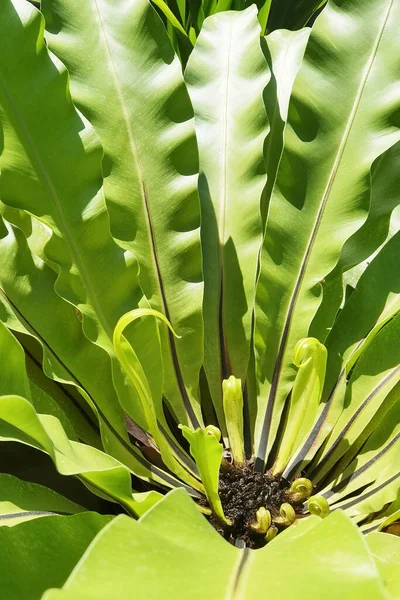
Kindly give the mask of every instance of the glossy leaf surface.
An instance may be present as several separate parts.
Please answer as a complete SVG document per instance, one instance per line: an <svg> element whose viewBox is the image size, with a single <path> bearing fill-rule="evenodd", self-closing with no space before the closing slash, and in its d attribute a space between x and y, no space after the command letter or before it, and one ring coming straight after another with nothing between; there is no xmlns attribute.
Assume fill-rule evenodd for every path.
<svg viewBox="0 0 400 600"><path fill-rule="evenodd" d="M224 543L191 504L183 492L174 492L137 523L120 516L107 526L93 543L68 581L62 591L49 591L43 600L107 598L111 595L117 600L128 598L133 586L137 593L155 599L172 599L184 588L184 597L188 599L232 600L236 598L247 600L265 597L265 588L259 584L264 579L266 569L277 574L267 583L273 597L291 597L294 583L292 578L287 577L287 566L295 579L297 597L301 600L320 598L322 586L326 600L337 598L337 594L345 594L354 599L380 600L388 597L376 566L359 532L343 514L337 513L318 523L313 523L310 529L300 527L298 535L296 530L280 542L279 538L260 551L240 550ZM97 568L107 556L107 570ZM113 581L115 568L119 573L118 587ZM314 574L313 581L309 578L310 568ZM144 564L148 576L142 577ZM288 544L292 549L288 554ZM110 548L116 548L111 554Z"/></svg>
<svg viewBox="0 0 400 600"><path fill-rule="evenodd" d="M7 474L2 473L0 476L0 527L5 526L10 527L24 521L54 514L73 514L83 512L84 508L57 493L52 490L41 485L27 482Z"/></svg>
<svg viewBox="0 0 400 600"><path fill-rule="evenodd" d="M256 352L260 385L257 458L260 469L272 445L285 398L290 390L294 375L291 359L294 346L307 332L321 299L321 281L333 268L339 259L342 245L365 221L369 200L369 171L374 160L399 139L395 116L400 102L392 87L399 63L393 52L400 11L395 0L377 4L375 0L365 1L331 2L320 15L311 34L303 63L294 85L285 137L285 146L269 211L257 294L256 325L258 331Z"/></svg>
<svg viewBox="0 0 400 600"><path fill-rule="evenodd" d="M218 13L205 22L185 73L185 78L193 105L200 160L199 192L201 200L203 264L205 289L203 311L205 331L205 349L204 366L217 415L222 428L224 421L222 411L222 380L232 375L245 382L249 358L254 290L261 237L260 196L266 181L266 171L263 156L263 145L268 129L266 112L263 102L263 91L270 78L268 66L260 45L260 31L255 8L251 7L242 13Z"/></svg>
<svg viewBox="0 0 400 600"><path fill-rule="evenodd" d="M198 375L201 364L203 343L201 310L202 296L201 252L199 230L200 218L196 187L198 164L191 107L179 64L158 15L147 0L125 0L117 6L110 0L97 0L81 6L71 0L42 3L49 33L48 38L50 47L67 66L71 75L71 93L78 107L90 120L99 136L105 152L103 166L107 176L104 183L104 192L110 215L112 233L122 246L134 252L140 266L140 284L152 308L164 313L181 337L176 339L163 327L160 332L163 349L164 386L159 389L164 392L180 422L187 423L187 414L191 415L191 422L196 425L200 416L196 400ZM149 355L146 362L152 380L159 381L159 371L152 367ZM93 69L82 59L82 54L91 54Z"/></svg>
<svg viewBox="0 0 400 600"><path fill-rule="evenodd" d="M24 523L12 528L1 527L0 532L0 558L1 562L0 577L0 584L3 597L12 600L40 600L44 592L51 587L62 586L89 545L103 527L109 523L112 517L104 516L93 513L84 513L70 517L47 517Z"/></svg>

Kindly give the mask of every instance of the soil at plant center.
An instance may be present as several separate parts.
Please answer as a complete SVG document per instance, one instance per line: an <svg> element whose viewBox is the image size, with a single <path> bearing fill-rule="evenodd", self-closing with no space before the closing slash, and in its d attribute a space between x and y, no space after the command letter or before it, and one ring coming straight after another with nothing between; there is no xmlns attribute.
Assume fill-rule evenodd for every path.
<svg viewBox="0 0 400 600"><path fill-rule="evenodd" d="M234 523L230 528L224 525L213 515L208 519L214 528L226 539L233 543L242 539L248 548L259 548L265 545L265 535L257 533L250 527L250 523L256 521L256 511L261 507L267 508L271 513L272 518L279 517L279 510L282 503L289 502L294 508L296 513L300 515L302 511L302 502L295 503L290 500L288 492L291 484L281 477L255 472L252 465L246 465L242 469L226 463L220 472L219 487L219 494L225 516ZM208 507L206 499L199 503ZM274 523L279 530L284 529L281 525Z"/></svg>

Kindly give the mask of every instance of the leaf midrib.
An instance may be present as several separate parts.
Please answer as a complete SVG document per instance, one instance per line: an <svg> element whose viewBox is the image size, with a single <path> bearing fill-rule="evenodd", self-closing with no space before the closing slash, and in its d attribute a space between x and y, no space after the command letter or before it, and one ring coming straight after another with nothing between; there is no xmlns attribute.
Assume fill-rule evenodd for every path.
<svg viewBox="0 0 400 600"><path fill-rule="evenodd" d="M249 572L249 564L252 558L254 559L254 553L248 548L244 548L240 553L237 561L232 571L232 575L230 581L226 594L225 600L237 600L242 597L242 591L245 587L245 583Z"/></svg>
<svg viewBox="0 0 400 600"><path fill-rule="evenodd" d="M389 372L383 379L379 380L367 396L357 408L353 414L349 416L347 421L336 438L330 446L326 453L321 458L313 474L318 473L321 468L325 465L347 434L351 429L353 425L357 420L359 416L370 404L370 403L381 390L389 383L399 375L400 375L400 365L388 371ZM341 414L345 417L345 411Z"/></svg>

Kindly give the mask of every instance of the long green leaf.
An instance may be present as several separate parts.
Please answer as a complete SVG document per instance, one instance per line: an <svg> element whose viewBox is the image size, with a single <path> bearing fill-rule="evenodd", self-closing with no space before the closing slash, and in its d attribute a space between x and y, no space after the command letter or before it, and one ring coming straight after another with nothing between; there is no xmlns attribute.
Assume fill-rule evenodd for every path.
<svg viewBox="0 0 400 600"><path fill-rule="evenodd" d="M320 412L309 434L289 465L286 475L300 468L310 461L334 426L343 408L345 385L347 375L361 354L368 346L380 330L400 309L400 282L397 256L400 251L400 234L396 234L383 248L369 265L361 277L355 290L337 318L327 339L328 359L325 387Z"/></svg>
<svg viewBox="0 0 400 600"><path fill-rule="evenodd" d="M267 182L261 197L261 212L262 222L264 228L272 190L276 179L277 172L283 150L285 129L288 115L288 110L293 84L301 64L310 32L309 28L297 32L278 30L265 37L266 46L262 41L262 48L271 71L271 76L263 95L270 127L264 146L264 152L267 174ZM254 424L256 420L257 408L257 390L255 367L254 346L253 342L251 349L247 383L247 401L252 440L254 435Z"/></svg>
<svg viewBox="0 0 400 600"><path fill-rule="evenodd" d="M5 526L13 526L20 522L41 517L59 513L64 514L75 514L85 511L83 507L71 501L50 489L35 483L29 483L8 474L0 473L0 527Z"/></svg>
<svg viewBox="0 0 400 600"><path fill-rule="evenodd" d="M106 451L123 462L139 476L151 477L150 465L136 448L130 445L128 436L124 424L123 413L113 386L111 368L107 355L98 347L90 343L83 334L81 324L73 307L58 296L54 290L56 276L53 271L38 258L31 254L21 230L8 226L0 237L0 250L2 258L0 262L0 281L7 298L16 312L19 320L5 306L2 318L10 328L30 335L39 340L43 349L43 368L46 375L60 382L71 383L84 393L98 415Z"/></svg>
<svg viewBox="0 0 400 600"><path fill-rule="evenodd" d="M263 145L268 129L267 119L263 101L263 91L270 77L269 70L260 46L260 31L255 6L240 13L235 12L219 13L206 20L189 61L185 76L195 113L195 121L200 157L200 171L199 188L202 216L202 239L205 294L203 310L205 333L205 350L204 367L220 425L225 435L225 428L222 407L222 380L233 375L245 384L250 350L251 326L258 255L261 242L260 196L266 180L263 156Z"/></svg>
<svg viewBox="0 0 400 600"><path fill-rule="evenodd" d="M363 432L390 392L400 380L400 314L387 324L376 336L361 356L350 376L344 401L343 409L329 437L319 458L317 467L313 472L313 481L319 481L336 463Z"/></svg>
<svg viewBox="0 0 400 600"><path fill-rule="evenodd" d="M83 513L70 517L49 517L21 524L11 529L1 527L0 534L0 588L4 600L40 600L44 592L51 587L61 587L66 581L74 567L95 537L110 521L112 517L99 515L94 513Z"/></svg>
<svg viewBox="0 0 400 600"><path fill-rule="evenodd" d="M219 474L223 452L223 447L215 437L213 432L198 428L195 432L185 426L181 426L183 435L190 445L190 451L196 462L206 494L209 504L214 513L221 521L228 522L224 515L221 501L218 494L219 480Z"/></svg>
<svg viewBox="0 0 400 600"><path fill-rule="evenodd" d="M275 473L282 473L294 451L312 426L319 407L325 379L327 355L326 348L314 338L306 338L299 341L295 348L293 359L294 364L298 367L297 375L293 386L284 430L282 435L277 458L273 468Z"/></svg>
<svg viewBox="0 0 400 600"><path fill-rule="evenodd" d="M4 5L0 27L0 104L2 109L1 124L4 131L4 150L0 159L0 194L3 202L17 208L23 209L39 218L52 230L52 235L45 248L46 257L57 265L58 273L55 288L58 294L76 306L81 316L84 333L90 340L103 347L110 355L113 367L113 380L119 396L132 391L126 389L119 366L113 355L112 340L113 329L119 317L136 306L142 294L137 281L137 266L132 256L119 247L111 236L102 187L102 150L93 129L74 108L68 89L68 76L64 66L48 53L43 37L43 18L37 10L23 0L7 0ZM43 136L42 122L46 122L46 134ZM35 85L39 78L44 85ZM150 333L146 339L148 344L152 337ZM12 56L12 60L4 59L8 55ZM26 94L26 85L31 91Z"/></svg>
<svg viewBox="0 0 400 600"><path fill-rule="evenodd" d="M1 117L4 134L4 149L0 159L1 174L0 185L1 198L4 203L27 211L38 217L52 229L53 235L46 247L46 255L60 267L56 288L58 293L81 310L85 334L93 341L110 350L113 328L119 316L131 309L140 296L136 278L136 266L113 241L109 231L109 222L103 195L101 167L102 151L93 129L77 112L68 93L68 77L65 68L48 54L43 37L43 16L25 0L4 0L0 25L0 104L6 118ZM34 85L39 79L42 85ZM42 127L46 122L45 135ZM28 86L31 93L25 93Z"/></svg>
<svg viewBox="0 0 400 600"><path fill-rule="evenodd" d="M163 13L168 20L170 24L187 37L186 31L170 9L167 3L163 0L151 0Z"/></svg>
<svg viewBox="0 0 400 600"><path fill-rule="evenodd" d="M124 600L130 598L134 588L136 596L162 600L232 600L236 599L253 600L263 599L269 595L273 598L292 598L294 594L299 600L313 600L321 597L321 589L325 600L336 600L339 595L354 600L387 600L388 596L373 559L362 536L348 518L339 511L322 521L311 521L311 528L303 527L289 528L286 542L278 538L264 549L254 552L248 549L240 550L226 543L210 526L183 492L177 491L170 494L137 523L122 516L114 519L93 542L62 589L49 591L42 600L103 600L107 599Z"/></svg>
<svg viewBox="0 0 400 600"><path fill-rule="evenodd" d="M349 281L352 272L358 272L358 279L377 253L378 248L397 232L399 228L391 225L391 217L395 208L400 205L400 143L397 143L374 161L371 172L371 196L368 216L363 226L348 239L342 249L340 259L334 270L328 276L323 284L323 299L313 320L310 330L311 334L323 341L329 333L338 311L343 301L345 284ZM346 270L345 277L341 275Z"/></svg>
<svg viewBox="0 0 400 600"><path fill-rule="evenodd" d="M179 421L198 423L202 417L196 398L203 343L201 309L203 287L202 282L199 227L200 223L199 207L196 189L197 155L190 102L183 81L180 64L173 51L160 18L147 0L125 0L117 5L111 0L97 0L80 5L73 0L44 1L43 6L48 32L47 37L50 48L64 61L71 75L71 89L74 101L95 127L105 151L104 170L108 173L103 186L110 215L112 233L123 247L133 251L140 265L140 284L152 308L164 313L181 338L176 340L164 327L160 331L163 349L164 377L164 393ZM159 389L160 369L152 369L151 376L141 360L152 388ZM151 348L146 361L152 363ZM139 346L148 343L144 335Z"/></svg>
<svg viewBox="0 0 400 600"><path fill-rule="evenodd" d="M259 20L262 32L265 33L272 3L272 0L264 0L263 4L259 10L258 16L258 20Z"/></svg>
<svg viewBox="0 0 400 600"><path fill-rule="evenodd" d="M400 596L400 538L393 536L387 536L381 533L373 533L367 536L367 543L376 562L378 569L393 600L399 600Z"/></svg>
<svg viewBox="0 0 400 600"><path fill-rule="evenodd" d="M68 439L58 419L49 415L38 415L31 404L26 400L18 396L7 395L0 398L0 441L14 440L30 445L49 454L59 472L64 475L77 475L86 484L89 489L111 501L119 503L129 512L134 515L140 515L163 497L157 492L153 491L141 494L132 494L130 473L126 467L110 456L94 448Z"/></svg>
<svg viewBox="0 0 400 600"><path fill-rule="evenodd" d="M319 17L312 31L303 62L294 86L285 138L285 146L270 207L262 256L256 308L257 346L257 359L260 388L259 416L257 430L257 468L262 469L267 455L274 441L284 403L294 379L292 360L293 349L298 340L306 336L321 299L321 282L338 261L343 244L365 221L370 192L369 172L373 161L400 138L394 117L399 101L398 93L393 92L392 83L396 79L400 62L392 48L398 41L396 33L400 20L399 0L386 0L378 4L375 0L332 0Z"/></svg>
<svg viewBox="0 0 400 600"><path fill-rule="evenodd" d="M365 439L362 435L359 445L361 449L351 463L352 448L350 448L350 459L346 459L346 454L334 470L335 478L322 494L332 504L344 498L353 496L357 500L355 492L368 486L381 480L388 481L398 473L398 461L400 446L400 420L399 390L397 389L393 399L385 413L379 412L379 420L374 420L374 429ZM370 514L380 511L388 501L393 501L398 493L395 487L392 497L382 500L376 497L377 504L374 510L370 510ZM352 502L350 515L359 514L357 507L357 502Z"/></svg>
<svg viewBox="0 0 400 600"><path fill-rule="evenodd" d="M288 109L293 85L302 61L310 33L310 29L303 29L299 31L278 30L273 32L265 38L268 50L268 55L271 71L271 79L266 88L264 97L270 128L266 141L264 151L268 177L266 187L263 194L261 210L264 224L266 218L269 201L275 181L280 160L282 155L284 142L284 132L288 116Z"/></svg>

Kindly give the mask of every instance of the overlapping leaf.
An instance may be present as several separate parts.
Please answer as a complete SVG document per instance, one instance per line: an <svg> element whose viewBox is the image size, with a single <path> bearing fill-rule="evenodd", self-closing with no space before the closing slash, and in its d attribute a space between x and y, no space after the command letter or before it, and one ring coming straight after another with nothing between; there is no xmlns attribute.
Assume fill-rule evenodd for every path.
<svg viewBox="0 0 400 600"><path fill-rule="evenodd" d="M74 307L64 301L54 292L55 276L54 272L30 252L23 234L19 229L9 226L4 229L0 242L0 248L2 259L0 266L0 280L5 293L21 322L16 318L11 309L4 305L3 319L9 328L29 334L40 341L43 349L43 369L46 374L57 381L71 383L85 394L88 401L98 415L103 434L105 450L126 464L138 474L144 477L151 476L151 472L140 452L131 446L124 425L123 413L120 407L112 382L111 366L107 356L100 348L90 343L83 334L81 324ZM73 397L69 400L74 403L81 414L80 418L96 433L95 425L85 410L79 410L80 405ZM41 302L37 303L34 299L40 294ZM78 421L74 420L75 428Z"/></svg>
<svg viewBox="0 0 400 600"><path fill-rule="evenodd" d="M358 280L381 246L400 230L393 211L399 206L400 167L400 143L397 143L382 155L377 158L372 167L371 174L371 196L368 216L362 227L347 240L342 249L340 259L333 271L326 277L323 286L323 298L311 325L310 334L323 341L328 335L344 299L345 285L349 283L354 287Z"/></svg>
<svg viewBox="0 0 400 600"><path fill-rule="evenodd" d="M80 5L71 0L42 3L47 25L49 46L67 66L71 75L71 91L78 108L88 117L98 133L105 152L103 164L105 175L104 190L110 215L112 233L123 247L133 251L140 265L140 284L152 308L163 313L181 337L175 339L165 327L159 328L163 349L164 387L159 367L154 360L154 346L147 342L145 334L141 336L138 352L152 388L154 399L164 393L180 422L197 424L201 419L197 396L198 375L202 360L202 282L199 226L200 220L196 183L198 166L191 107L179 64L158 15L147 0L125 0L117 5L110 0L97 0ZM81 60L83 55L91 57L90 62ZM163 421L163 412L159 410L159 419Z"/></svg>
<svg viewBox="0 0 400 600"><path fill-rule="evenodd" d="M49 532L54 531L69 549L72 531L77 537L76 551L61 555L61 573L38 580L31 560L26 581L15 581L15 564L0 579L6 593L37 597L50 585L43 598L99 599L139 597L174 598L177 590L186 598L318 597L389 598L396 595L398 544L361 536L399 519L399 351L398 232L363 273L327 337L343 297L343 270L371 256L386 236L390 214L397 201L395 170L399 135L398 48L399 0L332 0L317 24L300 67L308 32L280 32L261 40L255 9L215 16L206 22L185 74L195 110L200 152L205 338L205 372L220 424L224 430L221 381L232 373L244 383L244 424L249 452L254 418L255 357L260 384L256 438L257 468L261 471L271 447L270 463L289 480L302 470L335 511L323 521L307 514L258 552L229 545L215 532L183 489L162 499L159 493L132 494L132 472L151 484L186 487L193 497L199 494L167 472L176 457L188 473L199 475L165 409L166 403L179 420L193 426L214 415L208 397L202 363L202 284L198 200L196 190L197 157L191 108L178 63L159 18L147 0L94 0L80 7L70 0L44 0L50 46L70 69L73 104L67 71L44 46L42 17L23 0L3 0L0 36L1 165L0 278L0 349L4 375L0 381L0 439L15 440L49 454L60 474L77 476L93 492L120 505L139 522L123 514L112 521L82 513L69 520L51 513L79 512L84 509L44 488L1 476L0 519L2 537L4 565L14 553L24 567L27 549L37 554L38 571L54 565ZM217 482L223 447L203 429L182 428L206 486L212 511L224 520ZM316 339L320 360L297 360L292 351L312 330L329 347L325 385L325 350ZM133 324L135 316L156 315L157 308L182 336L177 342L150 317ZM231 3L206 1L195 16L199 28L206 13L217 12ZM176 11L187 25L190 20L184 0L178 0ZM181 49L175 23L168 28L174 47ZM142 445L143 454L128 438L127 425ZM104 158L95 132L85 119L91 120L105 149ZM200 411L198 386L205 401Z"/></svg>
<svg viewBox="0 0 400 600"><path fill-rule="evenodd" d="M396 234L383 248L369 265L361 277L352 295L337 318L327 339L328 358L327 373L323 398L318 417L312 429L293 457L286 474L304 464L313 458L319 447L335 425L343 409L346 378L363 351L366 349L383 326L399 312L400 304L397 254L400 250L400 235Z"/></svg>
<svg viewBox="0 0 400 600"><path fill-rule="evenodd" d="M108 352L111 360L113 381L119 397L131 397L134 391L125 384L123 373L113 354L112 333L119 317L136 306L142 295L137 279L137 266L132 256L117 245L110 234L108 217L102 187L102 150L93 128L77 111L71 100L68 88L68 75L63 65L49 54L43 38L43 16L24 0L6 1L2 10L1 57L0 63L3 142L4 147L0 160L1 173L0 188L2 202L32 214L48 226L53 233L43 251L59 273L54 286L58 294L77 307L85 335ZM156 334L147 328L147 340L156 339ZM28 95L24 92L26 84L31 91ZM9 54L13 60L6 59Z"/></svg>
<svg viewBox="0 0 400 600"><path fill-rule="evenodd" d="M62 590L53 590L46 593L43 600L68 599L81 600L113 598L123 600L130 596L133 587L139 596L170 600L176 597L178 588L187 599L217 600L239 598L248 599L264 598L269 592L272 597L292 597L294 589L297 599L306 600L320 598L322 589L327 600L346 594L354 600L376 600L389 598L371 554L356 527L341 512L330 516L324 521L315 520L310 526L290 529L285 543L284 535L260 551L240 550L224 542L204 519L183 492L176 491L169 495L138 522L120 516L104 529L91 545ZM265 572L275 574L265 581ZM118 572L118 586L114 577ZM143 578L143 567L147 576Z"/></svg>
<svg viewBox="0 0 400 600"><path fill-rule="evenodd" d="M2 473L0 476L0 527L6 526L9 527L24 521L39 518L43 516L50 516L54 514L75 514L85 511L83 507L71 501L50 489L38 484L29 483L7 474Z"/></svg>
<svg viewBox="0 0 400 600"><path fill-rule="evenodd" d="M56 286L58 293L80 309L84 317L84 329L88 338L109 349L113 329L118 317L132 307L139 294L136 278L136 267L132 260L129 267L123 250L116 245L110 234L102 187L101 163L102 151L92 128L77 112L67 91L67 74L64 67L50 57L43 40L43 17L33 7L23 0L6 1L2 7L0 64L1 82L1 105L6 117L2 121L4 133L4 148L1 157L1 197L3 202L31 213L45 222L55 232L46 247L46 253L60 268ZM32 85L39 79L43 85ZM30 94L24 93L29 84Z"/></svg>
<svg viewBox="0 0 400 600"><path fill-rule="evenodd" d="M120 503L131 514L141 514L161 498L160 493L153 491L132 496L131 477L128 469L117 460L97 449L81 443L69 440L59 420L54 416L37 413L29 401L30 391L28 379L24 366L24 354L21 346L6 327L0 323L0 347L11 359L6 370L7 378L2 379L0 393L0 437L2 441L13 440L21 442L48 453L60 473L64 475L78 475L88 488L109 500Z"/></svg>
<svg viewBox="0 0 400 600"><path fill-rule="evenodd" d="M396 116L400 100L395 82L399 66L398 53L393 52L400 13L397 0L389 0L379 4L374 1L348 0L344 2L332 1L320 15L313 30L306 50L305 57L294 86L285 138L285 146L270 207L262 256L256 311L258 376L260 383L257 462L260 469L274 441L283 405L294 378L292 359L294 345L305 336L320 302L321 282L338 261L343 244L364 223L369 202L370 186L369 172L373 161L399 139Z"/></svg>
<svg viewBox="0 0 400 600"><path fill-rule="evenodd" d="M205 290L203 311L205 331L205 348L204 367L220 425L224 426L222 407L222 381L232 374L245 382L249 359L254 291L261 236L260 196L266 181L266 171L263 156L263 145L268 129L267 117L263 102L263 91L270 78L268 66L260 46L260 30L254 6L241 13L231 12L212 16L204 24L195 49L190 58L185 76L195 113L196 133L199 145L200 163L199 191L201 200L203 264Z"/></svg>
<svg viewBox="0 0 400 600"><path fill-rule="evenodd" d="M268 179L263 195L261 209L264 225L271 193L274 185L280 160L282 155L284 143L284 132L288 116L288 111L293 85L302 61L311 30L304 29L294 32L286 30L278 30L265 37L268 51L267 56L269 60L271 69L271 77L264 94L264 98L270 126L264 150Z"/></svg>
<svg viewBox="0 0 400 600"><path fill-rule="evenodd" d="M10 600L39 600L48 588L62 586L89 545L96 536L110 521L112 517L99 515L94 513L82 513L71 517L47 517L19 525L10 529L4 527L0 529L0 588L2 592L3 598Z"/></svg>

